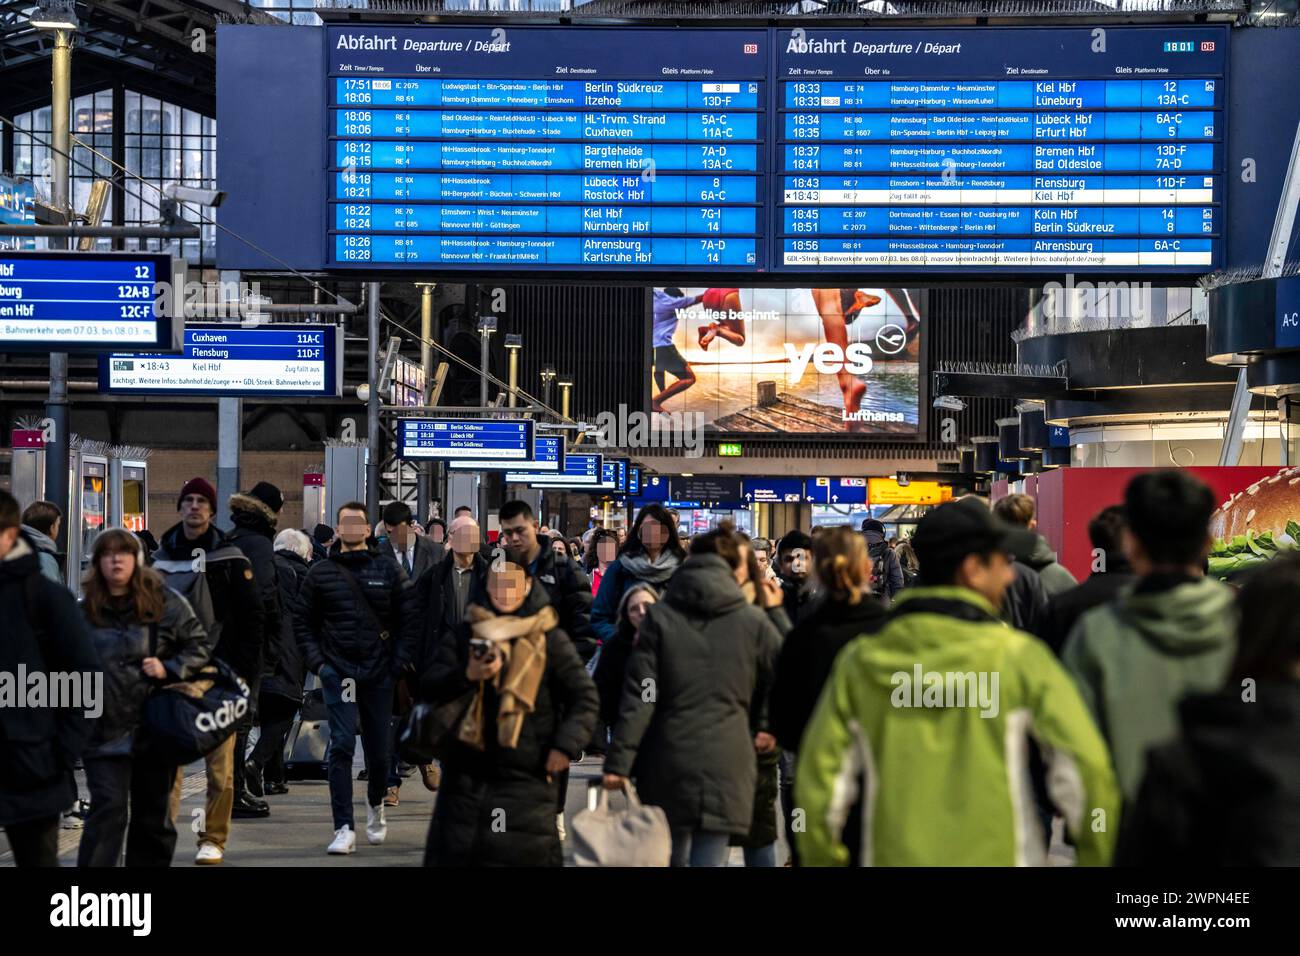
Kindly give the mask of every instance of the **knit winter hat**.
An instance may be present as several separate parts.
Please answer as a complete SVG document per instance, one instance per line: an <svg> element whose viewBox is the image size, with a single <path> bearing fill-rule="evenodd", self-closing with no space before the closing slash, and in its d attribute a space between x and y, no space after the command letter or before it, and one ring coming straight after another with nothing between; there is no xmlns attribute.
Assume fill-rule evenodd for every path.
<svg viewBox="0 0 1300 956"><path fill-rule="evenodd" d="M187 496L191 494L199 495L207 499L214 513L217 507L216 503L217 495L212 485L205 479L201 477L195 477L186 482L183 486L177 500L177 510L181 508L181 501Z"/></svg>
<svg viewBox="0 0 1300 956"><path fill-rule="evenodd" d="M283 497L281 491L275 486L268 482L259 482L248 492L248 496L256 499L278 514L281 510L283 505Z"/></svg>

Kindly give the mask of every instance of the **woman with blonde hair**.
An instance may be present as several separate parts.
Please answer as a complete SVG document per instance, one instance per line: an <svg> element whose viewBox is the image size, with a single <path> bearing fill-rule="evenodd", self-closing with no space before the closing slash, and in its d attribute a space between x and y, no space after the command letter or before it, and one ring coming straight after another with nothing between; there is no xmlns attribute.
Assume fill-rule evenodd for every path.
<svg viewBox="0 0 1300 956"><path fill-rule="evenodd" d="M849 527L835 527L818 536L813 543L813 570L823 599L806 613L786 637L777 664L770 704L770 723L777 740L793 764L804 731L839 651L854 638L876 632L883 624L887 613L871 592L872 564L864 537ZM787 833L790 828L794 773L782 780L782 801L787 810Z"/></svg>
<svg viewBox="0 0 1300 956"><path fill-rule="evenodd" d="M170 866L177 836L169 805L177 767L140 750L138 737L145 705L155 686L190 678L207 663L210 653L207 636L188 602L145 565L141 542L126 529L112 528L96 537L81 606L104 669L102 710L83 758L91 799L78 854L78 866L117 866L125 842L126 866Z"/></svg>

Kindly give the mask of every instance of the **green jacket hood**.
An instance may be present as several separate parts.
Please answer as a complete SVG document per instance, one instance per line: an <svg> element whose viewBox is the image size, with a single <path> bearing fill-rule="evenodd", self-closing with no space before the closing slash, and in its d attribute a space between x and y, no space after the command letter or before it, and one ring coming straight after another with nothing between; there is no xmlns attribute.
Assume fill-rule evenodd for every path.
<svg viewBox="0 0 1300 956"><path fill-rule="evenodd" d="M1235 627L1225 625L1225 621L1235 621L1234 594L1228 586L1210 578L1202 578L1157 592L1138 593L1130 586L1120 598L1118 610L1122 620L1163 651L1172 655L1200 654L1209 649L1231 644Z"/></svg>
<svg viewBox="0 0 1300 956"><path fill-rule="evenodd" d="M1051 548L1045 537L1038 535L1036 543L1032 553L1021 561L1037 571L1041 571L1044 567L1057 562L1057 554Z"/></svg>

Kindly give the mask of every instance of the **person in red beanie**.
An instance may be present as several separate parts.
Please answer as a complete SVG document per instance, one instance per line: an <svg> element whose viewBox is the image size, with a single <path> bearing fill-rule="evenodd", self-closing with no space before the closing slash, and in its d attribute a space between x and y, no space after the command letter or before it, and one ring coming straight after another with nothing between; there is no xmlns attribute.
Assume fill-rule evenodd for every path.
<svg viewBox="0 0 1300 956"><path fill-rule="evenodd" d="M152 564L169 586L188 597L207 633L214 657L223 661L251 686L260 665L264 620L263 604L249 559L212 523L216 512L216 491L208 481L200 476L185 482L177 501L181 521L164 533ZM234 775L236 736L232 736L206 757L207 793L205 824L198 836L197 864L217 864L222 862L234 806ZM181 777L179 770L172 796L173 816L178 811ZM202 552L203 560L198 562L195 551ZM206 593L207 600L196 599Z"/></svg>

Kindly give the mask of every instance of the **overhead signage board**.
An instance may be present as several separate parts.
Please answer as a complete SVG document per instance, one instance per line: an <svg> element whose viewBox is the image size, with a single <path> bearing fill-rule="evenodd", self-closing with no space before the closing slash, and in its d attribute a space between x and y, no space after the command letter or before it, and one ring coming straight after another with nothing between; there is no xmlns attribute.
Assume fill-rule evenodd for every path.
<svg viewBox="0 0 1300 956"><path fill-rule="evenodd" d="M752 503L798 503L804 500L804 480L800 478L774 478L748 477L743 479L744 499Z"/></svg>
<svg viewBox="0 0 1300 956"><path fill-rule="evenodd" d="M827 505L867 504L867 478L841 478L818 477L805 482L805 497L808 502Z"/></svg>
<svg viewBox="0 0 1300 956"><path fill-rule="evenodd" d="M905 485L892 478L869 478L867 491L868 503L872 505L938 505L952 498L951 488L936 481L910 481Z"/></svg>
<svg viewBox="0 0 1300 956"><path fill-rule="evenodd" d="M599 454L579 454L570 452L565 454L564 469L559 473L551 473L543 471L507 471L504 480L509 483L558 486L562 487L575 486L592 486L600 484L603 464L603 456Z"/></svg>
<svg viewBox="0 0 1300 956"><path fill-rule="evenodd" d="M183 322L174 318L171 290L183 287L183 264L178 262L182 284L175 283L173 259L168 255L144 253L0 252L0 351L97 352L143 350L174 353L180 351Z"/></svg>
<svg viewBox="0 0 1300 956"><path fill-rule="evenodd" d="M246 328L236 325L204 325L185 328L181 355L143 352L112 352L99 357L99 385L101 393L243 396L341 396L343 372L343 330L341 326L297 325L268 325Z"/></svg>
<svg viewBox="0 0 1300 956"><path fill-rule="evenodd" d="M670 480L671 499L675 500L722 501L744 501L740 477L720 475L714 476L694 475L696 476L672 476Z"/></svg>
<svg viewBox="0 0 1300 956"><path fill-rule="evenodd" d="M552 472L559 473L564 470L565 452L565 438L561 435L542 435L536 437L534 443L534 454L531 460L522 462L506 462L496 458L478 458L458 459L447 461L447 467L453 470L472 470L483 471L498 470Z"/></svg>
<svg viewBox="0 0 1300 956"><path fill-rule="evenodd" d="M533 458L535 447L534 424L531 420L499 420L489 419L437 420L406 418L398 420L398 457L406 459L462 459L470 455L506 460L526 461Z"/></svg>

